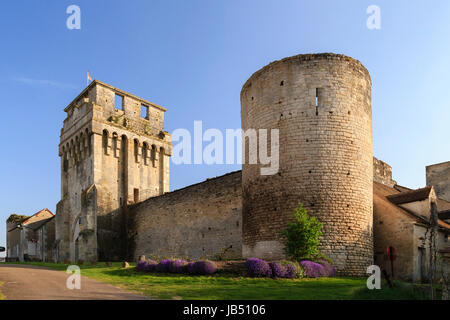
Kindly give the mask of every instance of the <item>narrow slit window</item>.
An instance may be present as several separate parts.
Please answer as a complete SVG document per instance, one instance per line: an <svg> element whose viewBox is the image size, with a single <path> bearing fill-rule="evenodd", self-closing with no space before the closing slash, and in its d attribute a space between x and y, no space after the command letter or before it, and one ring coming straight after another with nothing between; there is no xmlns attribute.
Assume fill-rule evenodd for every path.
<svg viewBox="0 0 450 320"><path fill-rule="evenodd" d="M140 114L141 118L148 120L149 120L149 107L143 104L141 104L141 109Z"/></svg>
<svg viewBox="0 0 450 320"><path fill-rule="evenodd" d="M102 139L103 137L103 148L104 148L103 150L105 155L108 155L108 133L105 129L103 132Z"/></svg>
<svg viewBox="0 0 450 320"><path fill-rule="evenodd" d="M151 154L151 158L153 167L156 167L156 146L152 145Z"/></svg>
<svg viewBox="0 0 450 320"><path fill-rule="evenodd" d="M315 101L316 112L316 116L318 115L319 103L319 90L320 89L316 88Z"/></svg>
<svg viewBox="0 0 450 320"><path fill-rule="evenodd" d="M134 142L134 148L135 158L135 162L139 163L139 144L138 140L135 139Z"/></svg>
<svg viewBox="0 0 450 320"><path fill-rule="evenodd" d="M123 98L124 100L123 96L119 95L120 94L115 94L115 108L119 110L123 110Z"/></svg>

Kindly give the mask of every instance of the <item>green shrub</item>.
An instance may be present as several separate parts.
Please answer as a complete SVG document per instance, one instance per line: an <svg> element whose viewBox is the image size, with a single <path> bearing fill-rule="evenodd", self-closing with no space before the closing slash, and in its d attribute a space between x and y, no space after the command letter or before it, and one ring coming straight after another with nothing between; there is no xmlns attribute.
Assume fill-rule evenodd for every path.
<svg viewBox="0 0 450 320"><path fill-rule="evenodd" d="M320 255L318 247L319 245L319 239L322 235L322 231L321 231L323 224L314 217L310 217L300 202L299 207L293 212L293 222L289 222L286 229L282 230L280 234L285 241L284 253L293 260L298 261L305 259L311 259Z"/></svg>
<svg viewBox="0 0 450 320"><path fill-rule="evenodd" d="M319 254L313 257L310 258L312 258L311 261L318 263L320 263L322 259L323 260L327 261L330 265L333 265L333 263L332 259L325 255L321 253L319 253Z"/></svg>

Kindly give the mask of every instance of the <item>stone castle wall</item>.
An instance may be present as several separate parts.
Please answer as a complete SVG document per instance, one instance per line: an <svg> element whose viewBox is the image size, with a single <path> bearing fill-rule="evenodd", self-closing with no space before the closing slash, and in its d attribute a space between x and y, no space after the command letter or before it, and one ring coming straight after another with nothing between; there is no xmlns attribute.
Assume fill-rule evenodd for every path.
<svg viewBox="0 0 450 320"><path fill-rule="evenodd" d="M60 147L62 183L62 199L58 205L56 224L56 235L60 262L64 258L88 260L117 260L126 255L135 258L140 255L225 259L253 256L270 259L283 258L279 232L292 217L292 212L301 202L308 211L324 223L321 251L332 258L339 273L349 275L365 275L366 266L373 264L372 199L373 172L371 106L371 81L367 70L356 60L340 55L328 54L299 55L274 62L254 74L243 87L241 94L242 129L280 129L280 170L275 175L261 176L259 165L243 164L243 170L169 193L169 161L172 150L170 135L163 131L163 117L165 109L96 80L65 109L68 115L61 133ZM123 95L123 109L114 108L115 94ZM150 111L147 119L140 117L141 104L147 104Z"/></svg>
<svg viewBox="0 0 450 320"><path fill-rule="evenodd" d="M135 247L134 254L135 260L140 254L149 257L171 257L196 259L200 258L231 259L240 258L242 250L242 199L241 170L178 190L147 200L130 208L130 215L134 217L134 226L131 231L135 234Z"/></svg>
<svg viewBox="0 0 450 320"><path fill-rule="evenodd" d="M260 165L243 164L243 253L245 257L254 256L269 258L279 258L283 256L279 232L292 217L292 212L301 202L308 211L324 223L321 251L333 259L340 274L363 275L369 265L373 264L373 237L372 232L373 182L371 88L371 80L368 72L360 62L342 55L329 54L298 55L271 63L251 76L241 91L242 129L279 129L280 171L274 176L261 176Z"/></svg>
<svg viewBox="0 0 450 320"><path fill-rule="evenodd" d="M426 182L427 186L434 186L437 196L440 198L450 202L450 161L446 162L432 165L426 167Z"/></svg>
<svg viewBox="0 0 450 320"><path fill-rule="evenodd" d="M373 158L374 182L378 182L385 185L392 187L398 183L392 179L392 167L386 163L374 157Z"/></svg>
<svg viewBox="0 0 450 320"><path fill-rule="evenodd" d="M151 198L141 203L130 207L130 215L135 217L130 231L135 234L133 256L133 260L143 254L147 257L156 256L186 257L191 259L200 257L213 258L242 258L242 234L241 230L242 222L242 171L237 171L171 192L157 197ZM374 157L374 175L379 162ZM217 220L218 214L222 215L221 219Z"/></svg>

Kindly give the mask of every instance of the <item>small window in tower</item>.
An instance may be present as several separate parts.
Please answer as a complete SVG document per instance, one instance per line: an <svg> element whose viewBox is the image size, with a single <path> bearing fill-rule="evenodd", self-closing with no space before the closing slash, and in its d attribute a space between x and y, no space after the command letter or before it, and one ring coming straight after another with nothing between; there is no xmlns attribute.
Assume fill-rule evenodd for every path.
<svg viewBox="0 0 450 320"><path fill-rule="evenodd" d="M136 139L134 139L134 148L135 162L139 162L139 141Z"/></svg>
<svg viewBox="0 0 450 320"><path fill-rule="evenodd" d="M149 107L143 104L141 104L141 109L140 114L141 118L149 120Z"/></svg>
<svg viewBox="0 0 450 320"><path fill-rule="evenodd" d="M154 145L152 145L151 154L151 158L153 166L154 167L156 167L156 146Z"/></svg>
<svg viewBox="0 0 450 320"><path fill-rule="evenodd" d="M316 89L315 105L316 109L316 116L318 115L319 101L319 90L317 87Z"/></svg>
<svg viewBox="0 0 450 320"><path fill-rule="evenodd" d="M102 141L104 154L107 155L108 155L108 131L104 130L103 129Z"/></svg>
<svg viewBox="0 0 450 320"><path fill-rule="evenodd" d="M118 94L115 94L115 108L119 110L123 110L123 101L124 97Z"/></svg>
<svg viewBox="0 0 450 320"><path fill-rule="evenodd" d="M134 191L134 202L137 203L139 202L139 189L135 188Z"/></svg>

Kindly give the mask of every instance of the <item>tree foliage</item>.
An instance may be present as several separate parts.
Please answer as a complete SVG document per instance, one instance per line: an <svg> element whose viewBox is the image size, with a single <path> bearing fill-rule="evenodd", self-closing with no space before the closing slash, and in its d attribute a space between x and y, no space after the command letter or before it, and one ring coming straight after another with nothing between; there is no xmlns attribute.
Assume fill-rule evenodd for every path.
<svg viewBox="0 0 450 320"><path fill-rule="evenodd" d="M323 224L314 217L310 217L301 202L299 206L293 213L293 222L289 222L286 229L282 230L280 234L285 241L284 253L290 258L297 261L305 259L313 259L319 255L319 240L322 235L322 228Z"/></svg>

